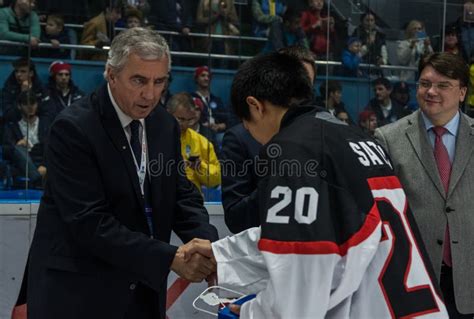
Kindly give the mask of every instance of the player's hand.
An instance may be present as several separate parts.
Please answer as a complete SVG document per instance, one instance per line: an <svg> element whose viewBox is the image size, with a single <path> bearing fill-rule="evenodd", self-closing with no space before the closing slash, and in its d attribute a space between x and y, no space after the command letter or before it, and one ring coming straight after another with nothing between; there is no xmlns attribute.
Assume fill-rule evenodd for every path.
<svg viewBox="0 0 474 319"><path fill-rule="evenodd" d="M235 314L240 315L240 307L241 307L240 305L230 304L229 307L230 311Z"/></svg>
<svg viewBox="0 0 474 319"><path fill-rule="evenodd" d="M216 272L216 263L213 255L210 241L201 239L196 239L196 238L186 244L179 247L172 262L171 269L181 277L192 282L200 282L211 275L211 274Z"/></svg>

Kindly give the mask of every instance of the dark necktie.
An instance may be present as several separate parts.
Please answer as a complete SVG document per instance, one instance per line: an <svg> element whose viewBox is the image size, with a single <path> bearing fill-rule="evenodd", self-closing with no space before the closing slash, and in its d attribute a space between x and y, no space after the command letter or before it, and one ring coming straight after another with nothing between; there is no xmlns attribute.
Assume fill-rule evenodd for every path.
<svg viewBox="0 0 474 319"><path fill-rule="evenodd" d="M141 162L141 152L142 154L139 132L140 127L141 123L137 120L134 120L129 124L131 132L130 144L136 160L137 161L137 165L140 166Z"/></svg>
<svg viewBox="0 0 474 319"><path fill-rule="evenodd" d="M448 152L442 140L442 136L447 132L447 128L437 126L432 128L435 135L434 151L434 155L439 173L446 195L448 194L450 176L451 172L451 164ZM446 265L451 266L452 264L450 245L449 227L447 225L445 233L445 244L443 248L443 260Z"/></svg>

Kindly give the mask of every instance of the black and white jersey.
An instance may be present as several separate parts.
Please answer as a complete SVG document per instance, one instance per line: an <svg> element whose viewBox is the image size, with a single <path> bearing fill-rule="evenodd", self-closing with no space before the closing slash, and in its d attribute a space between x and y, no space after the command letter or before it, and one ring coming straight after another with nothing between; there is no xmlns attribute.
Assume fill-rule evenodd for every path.
<svg viewBox="0 0 474 319"><path fill-rule="evenodd" d="M399 180L394 175L390 159L378 143L354 127L340 125L315 118L314 112L307 108L289 109L283 120L279 133L261 150L261 161L266 169L258 187L262 228L254 228L214 243L213 250L218 262L218 283L249 292L257 292L257 297L241 306L241 318L397 318L405 317L448 318L433 272Z"/></svg>

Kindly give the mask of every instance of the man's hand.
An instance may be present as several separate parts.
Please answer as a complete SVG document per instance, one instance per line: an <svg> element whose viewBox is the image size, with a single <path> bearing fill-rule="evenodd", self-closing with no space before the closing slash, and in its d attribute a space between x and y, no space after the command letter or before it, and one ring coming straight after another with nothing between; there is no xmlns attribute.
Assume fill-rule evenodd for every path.
<svg viewBox="0 0 474 319"><path fill-rule="evenodd" d="M197 239L195 238L186 244L179 247L173 260L171 267L171 269L181 277L192 282L200 282L211 275L211 274L216 272L216 263L213 255L210 241L201 239Z"/></svg>

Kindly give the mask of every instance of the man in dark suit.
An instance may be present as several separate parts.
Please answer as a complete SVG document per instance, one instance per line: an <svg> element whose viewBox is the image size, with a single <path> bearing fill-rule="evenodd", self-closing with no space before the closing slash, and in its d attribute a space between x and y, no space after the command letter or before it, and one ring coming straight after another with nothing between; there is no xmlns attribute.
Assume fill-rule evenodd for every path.
<svg viewBox="0 0 474 319"><path fill-rule="evenodd" d="M395 171L403 186L441 287L450 318L472 318L474 313L474 256L472 252L474 240L474 196L474 120L460 112L459 105L465 100L469 78L469 70L465 62L461 58L450 53L436 53L427 56L420 61L419 70L420 75L417 91L417 100L420 106L419 110L395 123L376 130L375 136L390 154Z"/></svg>
<svg viewBox="0 0 474 319"><path fill-rule="evenodd" d="M202 255L194 252L201 245L217 238L217 230L211 225L199 191L177 170L181 161L178 122L162 108L156 108L170 67L170 52L165 40L156 31L134 28L122 32L112 42L105 73L107 84L99 88L96 92L65 109L56 119L51 128L47 150L48 178L38 213L37 225L30 252L27 301L28 305L28 318L68 319L141 318L165 318L167 274L172 270L185 279L196 282L201 281L215 271L215 263L201 250ZM186 244L177 248L169 244L172 229Z"/></svg>
<svg viewBox="0 0 474 319"><path fill-rule="evenodd" d="M222 179L222 203L224 208L225 222L227 226L232 233L238 233L252 227L260 226L260 220L258 212L257 197L257 189L258 177L255 166L261 146L261 144L254 139L241 123L228 130L225 134L223 139L221 155L222 155L221 167Z"/></svg>

